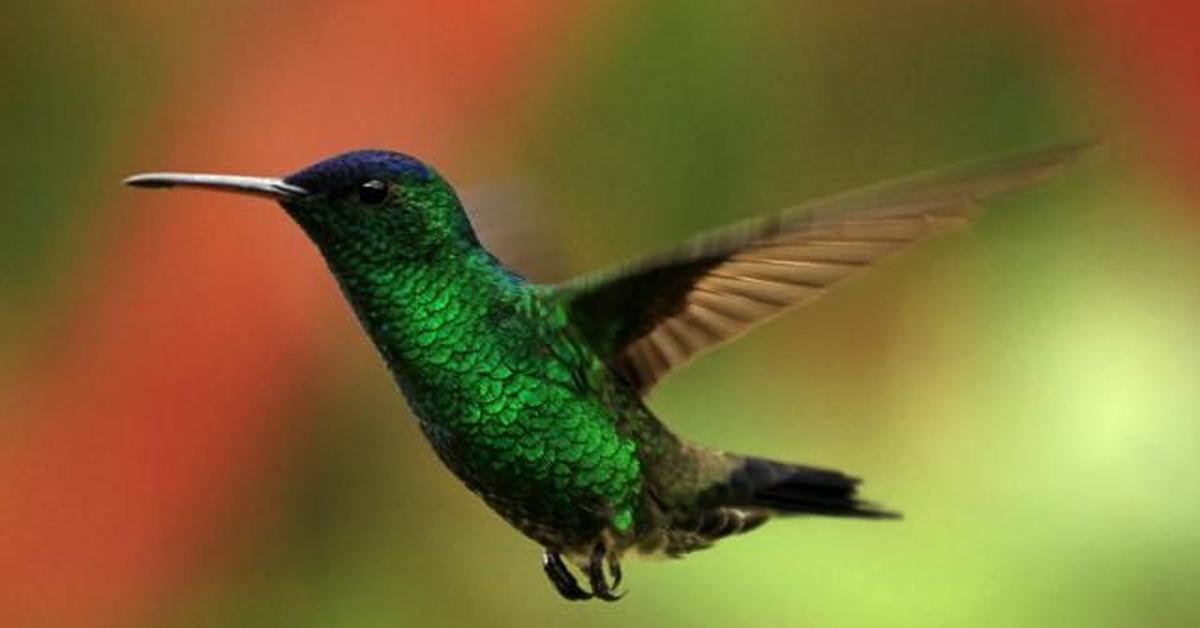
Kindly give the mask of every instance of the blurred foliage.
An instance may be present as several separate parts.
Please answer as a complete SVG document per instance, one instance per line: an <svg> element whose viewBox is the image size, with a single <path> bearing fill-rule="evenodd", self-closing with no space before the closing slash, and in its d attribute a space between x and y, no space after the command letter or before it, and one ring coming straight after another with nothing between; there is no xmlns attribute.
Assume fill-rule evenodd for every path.
<svg viewBox="0 0 1200 628"><path fill-rule="evenodd" d="M44 269L34 261L51 252L70 255L69 249L53 239L69 237L71 222L90 220L85 216L88 194L97 194L97 182L88 167L113 148L115 130L125 116L119 110L130 105L144 85L112 85L113 77L81 70L92 57L117 53L101 44L108 39L67 11L41 11L30 8L0 28L6 42L22 53L0 55L0 74L6 85L23 87L3 90L0 101L6 150L0 151L4 211L0 226L0 318L8 334L29 303L38 303L36 291L47 279Z"/></svg>
<svg viewBox="0 0 1200 628"><path fill-rule="evenodd" d="M212 572L195 575L187 598L162 602L154 626L613 625L925 626L1190 625L1200 621L1200 568L1190 558L1200 547L1200 490L1194 483L1200 372L1200 258L1195 235L1172 222L1169 199L1128 174L1120 156L1104 149L1060 182L1000 203L975 229L920 249L690 367L667 382L650 402L683 435L707 444L843 468L866 478L865 493L907 514L894 525L805 519L778 523L678 562L627 561L628 597L617 605L560 602L542 576L536 550L457 483L434 458L366 342L356 342L338 356L309 404L310 426L262 496L211 548ZM1006 5L926 0L909 3L702 3L672 0L607 7L575 32L515 112L501 115L479 135L500 138L508 172L529 173L555 211L547 218L577 272L655 250L701 229L853 186L982 155L1103 133L1104 103L1082 110L1072 77ZM7 137L33 153L4 152L3 320L14 320L49 272L37 263L88 209L87 199L112 173L89 167L149 105L159 78L145 71L118 77L89 75L84 57L130 54L94 44L97 24L67 21L50 34L21 39L26 55L0 60L4 72L29 88L0 99ZM51 28L32 11L23 22L29 30Z"/></svg>
<svg viewBox="0 0 1200 628"><path fill-rule="evenodd" d="M403 412L386 377L374 362L351 366L343 392L328 400L316 434L285 506L267 526L281 534L262 551L241 557L214 589L179 615L179 625L286 623L290 625L610 625L615 621L669 625L929 625L1018 626L1174 623L1196 618L1197 566L1181 557L1197 547L1198 490L1182 482L1200 449L1194 435L1200 360L1181 347L1197 346L1198 255L1133 191L1105 184L1103 154L1049 189L1002 201L973 233L927 247L701 362L665 385L652 403L669 422L701 442L844 467L868 477L867 492L907 512L905 522L883 526L818 520L783 522L674 564L631 563L628 598L616 606L558 604L536 565L536 552L444 473L412 427L392 420ZM1001 11L943 2L861 7L659 2L607 12L557 62L557 70L526 102L517 170L532 173L552 197L557 231L581 270L653 250L699 229L844 188L965 158L1092 134L1085 112L1066 115L1056 84L1019 21Z"/></svg>
<svg viewBox="0 0 1200 628"><path fill-rule="evenodd" d="M536 566L536 552L446 476L413 430L389 419L401 410L375 364L357 366L349 388L316 434L300 490L272 526L290 531L266 556L247 557L235 576L182 616L182 624L278 622L283 608L289 625L610 624L615 621L672 625L926 625L970 622L973 626L1112 625L1195 617L1196 567L1178 556L1197 547L1197 489L1179 485L1200 447L1193 437L1200 361L1179 348L1196 345L1197 276L1197 256L1186 241L1161 242L1171 228L1129 193L1105 184L1093 162L1048 189L1005 201L971 235L932 245L692 367L663 387L653 404L674 426L705 443L842 466L868 477L867 491L908 513L904 523L876 526L812 520L781 523L674 564L631 564L629 598L614 606L557 604ZM1021 23L1000 11L952 3L855 6L659 2L608 12L559 59L557 73L528 99L522 135L508 139L525 149L521 168L535 175L562 210L553 217L579 268L599 266L666 245L693 231L846 187L974 156L1092 134L1084 116L1064 114L1061 95Z"/></svg>

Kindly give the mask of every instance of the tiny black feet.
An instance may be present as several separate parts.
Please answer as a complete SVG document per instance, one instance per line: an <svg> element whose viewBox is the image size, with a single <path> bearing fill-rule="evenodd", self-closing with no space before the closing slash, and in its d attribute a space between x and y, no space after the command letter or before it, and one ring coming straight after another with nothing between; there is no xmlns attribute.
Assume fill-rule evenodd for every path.
<svg viewBox="0 0 1200 628"><path fill-rule="evenodd" d="M624 595L613 593L621 579L621 571L615 555L608 556L608 562L614 581L610 587L604 572L607 550L602 540L596 544L586 568L593 594L597 598L610 602L619 600Z"/></svg>
<svg viewBox="0 0 1200 628"><path fill-rule="evenodd" d="M622 571L618 556L614 553L607 555L607 561L610 573L613 580L611 587L612 590L616 590L620 585L622 581Z"/></svg>
<svg viewBox="0 0 1200 628"><path fill-rule="evenodd" d="M544 571L561 596L570 601L579 601L591 599L593 595L581 588L575 577L571 574L559 553L547 549L543 551L542 563Z"/></svg>
<svg viewBox="0 0 1200 628"><path fill-rule="evenodd" d="M582 588L558 552L547 549L543 550L542 563L544 571L560 595L569 601L580 601L595 598L612 602L620 599L624 595L615 593L622 580L622 571L616 554L609 554L603 542L598 542L591 555L585 569L592 591L588 592ZM610 585L604 571L606 563L612 580Z"/></svg>

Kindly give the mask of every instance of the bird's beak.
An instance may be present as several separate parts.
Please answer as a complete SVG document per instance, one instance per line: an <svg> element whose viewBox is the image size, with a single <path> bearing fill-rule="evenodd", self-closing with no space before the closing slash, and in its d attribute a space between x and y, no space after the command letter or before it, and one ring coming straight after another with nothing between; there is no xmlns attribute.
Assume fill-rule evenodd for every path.
<svg viewBox="0 0 1200 628"><path fill-rule="evenodd" d="M227 175L174 173L146 173L132 176L122 182L127 185L146 188L156 188L191 187L236 193L268 197L279 201L295 199L307 195L308 191L298 186L289 184L278 178Z"/></svg>

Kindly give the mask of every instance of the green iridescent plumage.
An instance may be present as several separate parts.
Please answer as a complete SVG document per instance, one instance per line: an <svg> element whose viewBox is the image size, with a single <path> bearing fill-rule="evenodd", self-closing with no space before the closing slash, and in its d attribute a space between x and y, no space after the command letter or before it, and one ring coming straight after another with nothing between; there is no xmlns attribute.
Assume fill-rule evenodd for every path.
<svg viewBox="0 0 1200 628"><path fill-rule="evenodd" d="M567 323L562 306L503 267L477 243L449 186L431 170L394 184L392 210L357 207L357 198L321 199L321 204L344 203L341 213L309 210L314 199L287 204L288 211L316 241L351 304L404 391L424 431L445 463L518 528L541 541L574 544L595 538L605 526L631 522L641 491L640 463L633 438L619 432L608 409L592 387L605 368L582 344L565 342Z"/></svg>
<svg viewBox="0 0 1200 628"><path fill-rule="evenodd" d="M774 514L796 513L865 518L894 516L856 498L857 480L839 472L725 453L687 443L670 432L643 403L643 396L658 380L699 353L728 340L883 258L965 219L979 199L1045 179L1082 150L1074 146L927 175L812 204L709 234L673 252L607 273L555 286L532 285L505 267L480 245L453 190L440 175L411 157L383 151L359 151L324 161L281 180L174 174L139 175L128 182L153 188L184 184L274 197L316 243L351 305L400 385L424 432L445 464L514 526L545 548L543 566L560 593L570 599L617 599L604 569L619 583L619 557L629 549L676 556L708 546L721 537L753 529ZM586 571L592 591L582 589L562 562L564 554Z"/></svg>

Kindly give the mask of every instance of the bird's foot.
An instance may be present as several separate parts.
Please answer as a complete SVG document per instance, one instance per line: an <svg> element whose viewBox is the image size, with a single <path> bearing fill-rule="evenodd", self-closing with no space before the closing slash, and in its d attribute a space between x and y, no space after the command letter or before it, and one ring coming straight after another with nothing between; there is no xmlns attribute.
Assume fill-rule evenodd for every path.
<svg viewBox="0 0 1200 628"><path fill-rule="evenodd" d="M542 562L544 571L561 596L570 601L579 601L591 599L593 595L581 588L575 577L571 574L559 553L545 548L543 552Z"/></svg>
<svg viewBox="0 0 1200 628"><path fill-rule="evenodd" d="M594 596L605 601L618 601L623 595L614 592L621 582L622 575L618 560L615 554L608 554L605 544L601 541L596 544L587 566L587 572ZM613 581L610 585L604 571L606 556Z"/></svg>
<svg viewBox="0 0 1200 628"><path fill-rule="evenodd" d="M607 560L609 571L613 580L611 586L611 590L616 590L620 585L622 581L622 571L619 559L616 553L612 553L607 556Z"/></svg>
<svg viewBox="0 0 1200 628"><path fill-rule="evenodd" d="M585 568L591 588L590 592L582 588L558 552L547 549L543 551L542 563L544 571L561 596L570 601L579 601L597 598L606 601L615 601L621 598L622 594L614 593L623 578L619 562L615 554L609 554L603 542L599 542L593 551ZM613 582L609 582L604 569L606 562Z"/></svg>

